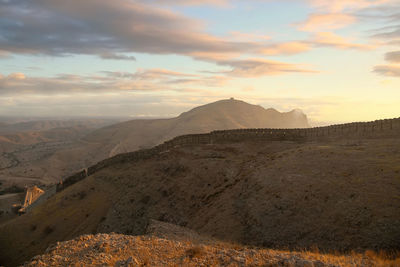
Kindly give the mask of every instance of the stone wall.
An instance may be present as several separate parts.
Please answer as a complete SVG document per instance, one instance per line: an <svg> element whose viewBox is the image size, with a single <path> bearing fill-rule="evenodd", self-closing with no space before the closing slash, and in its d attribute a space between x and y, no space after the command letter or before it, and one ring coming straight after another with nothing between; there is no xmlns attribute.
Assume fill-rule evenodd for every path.
<svg viewBox="0 0 400 267"><path fill-rule="evenodd" d="M68 177L58 184L57 183L56 190L58 192L71 185L87 177L87 169L83 169L83 170L73 175Z"/></svg>
<svg viewBox="0 0 400 267"><path fill-rule="evenodd" d="M215 131L204 134L191 134L179 136L154 147L149 149L144 149L127 153L119 154L111 158L106 159L80 172L65 179L64 182L57 187L57 192L65 188L106 167L116 163L127 162L146 159L177 146L202 144L225 143L254 140L277 141L311 141L362 138L381 138L400 137L400 118L393 119L380 120L369 122L360 122L310 128L298 129L242 129Z"/></svg>

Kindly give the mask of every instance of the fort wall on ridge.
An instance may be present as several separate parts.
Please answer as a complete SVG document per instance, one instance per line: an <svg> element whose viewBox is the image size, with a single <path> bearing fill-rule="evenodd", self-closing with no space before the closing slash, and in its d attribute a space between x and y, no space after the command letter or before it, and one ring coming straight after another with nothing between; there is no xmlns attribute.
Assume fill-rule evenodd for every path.
<svg viewBox="0 0 400 267"><path fill-rule="evenodd" d="M177 146L181 146L203 144L216 144L256 140L261 141L297 141L301 142L325 140L355 139L372 138L387 138L400 137L400 118L389 119L366 122L358 122L320 127L296 129L270 129L266 128L256 129L241 129L214 131L203 134L191 134L178 136L152 148L146 149L120 154L102 161L63 180L63 182L56 186L58 192L94 173L108 166L118 163L135 161L149 158Z"/></svg>

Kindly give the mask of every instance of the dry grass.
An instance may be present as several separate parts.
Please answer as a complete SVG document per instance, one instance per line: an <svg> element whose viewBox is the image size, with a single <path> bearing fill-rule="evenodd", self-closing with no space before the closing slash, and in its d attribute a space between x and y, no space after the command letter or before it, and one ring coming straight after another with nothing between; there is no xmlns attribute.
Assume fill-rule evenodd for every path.
<svg viewBox="0 0 400 267"><path fill-rule="evenodd" d="M301 252L264 249L255 249L240 247L233 249L228 243L206 244L194 244L188 241L183 242L148 236L127 236L115 234L99 234L94 236L83 236L70 241L60 243L47 250L47 254L35 257L28 266L36 266L39 261L56 265L92 266L97 265L115 265L132 263L136 266L251 266L337 266L347 267L364 266L392 267L399 266L399 253L377 253L369 251L363 254L352 253L348 255L334 254L325 254L308 251ZM107 250L103 249L106 243Z"/></svg>
<svg viewBox="0 0 400 267"><path fill-rule="evenodd" d="M186 256L190 258L191 259L195 257L201 257L204 253L203 247L197 246L190 248L185 251Z"/></svg>

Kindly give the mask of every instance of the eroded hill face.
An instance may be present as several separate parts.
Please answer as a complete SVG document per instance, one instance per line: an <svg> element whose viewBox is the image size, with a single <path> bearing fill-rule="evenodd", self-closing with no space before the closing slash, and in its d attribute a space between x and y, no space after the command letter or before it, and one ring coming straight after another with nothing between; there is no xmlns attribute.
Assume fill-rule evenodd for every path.
<svg viewBox="0 0 400 267"><path fill-rule="evenodd" d="M20 262L44 251L49 244L82 234L102 232L113 232L137 235L143 234L150 219L154 219L180 225L218 239L271 248L308 248L316 246L324 250L358 250L373 249L396 250L400 249L400 171L400 139L356 139L345 141L316 141L307 143L268 141L176 147L145 160L118 163L103 169L59 193L29 213L14 220L0 228L0 250L3 262Z"/></svg>

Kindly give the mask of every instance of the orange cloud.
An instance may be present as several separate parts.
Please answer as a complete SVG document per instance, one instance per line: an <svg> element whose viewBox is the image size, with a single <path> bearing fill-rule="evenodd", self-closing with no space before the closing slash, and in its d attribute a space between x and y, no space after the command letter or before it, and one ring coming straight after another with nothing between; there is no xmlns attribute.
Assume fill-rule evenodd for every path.
<svg viewBox="0 0 400 267"><path fill-rule="evenodd" d="M238 57L242 54L238 52L224 52L226 53L207 51L197 51L199 52L194 52L187 54L190 56L196 59L208 61L212 61L225 60Z"/></svg>
<svg viewBox="0 0 400 267"><path fill-rule="evenodd" d="M303 22L296 24L298 29L304 31L309 31L314 32L312 31L328 30L337 29L345 27L356 22L356 18L351 15L339 13L330 13L328 14L311 14L308 19Z"/></svg>
<svg viewBox="0 0 400 267"><path fill-rule="evenodd" d="M8 79L20 80L24 80L26 78L24 74L19 72L17 73L12 73L7 76Z"/></svg>
<svg viewBox="0 0 400 267"><path fill-rule="evenodd" d="M364 44L354 43L350 40L340 36L331 32L320 32L316 34L314 38L311 42L317 46L324 46L333 47L341 49L358 49L367 50L372 49L377 47L374 45Z"/></svg>
<svg viewBox="0 0 400 267"><path fill-rule="evenodd" d="M265 76L282 74L287 73L316 73L316 71L307 69L299 65L292 64L275 61L268 60L255 58L256 59L249 59L231 60L221 61L217 62L218 65L225 66L229 66L233 70L224 72L225 74L237 77L258 77Z"/></svg>
<svg viewBox="0 0 400 267"><path fill-rule="evenodd" d="M286 42L268 46L259 50L260 53L266 55L283 55L281 54L288 55L297 54L303 52L309 51L311 49L311 45L305 42L297 41L294 41L290 42Z"/></svg>

